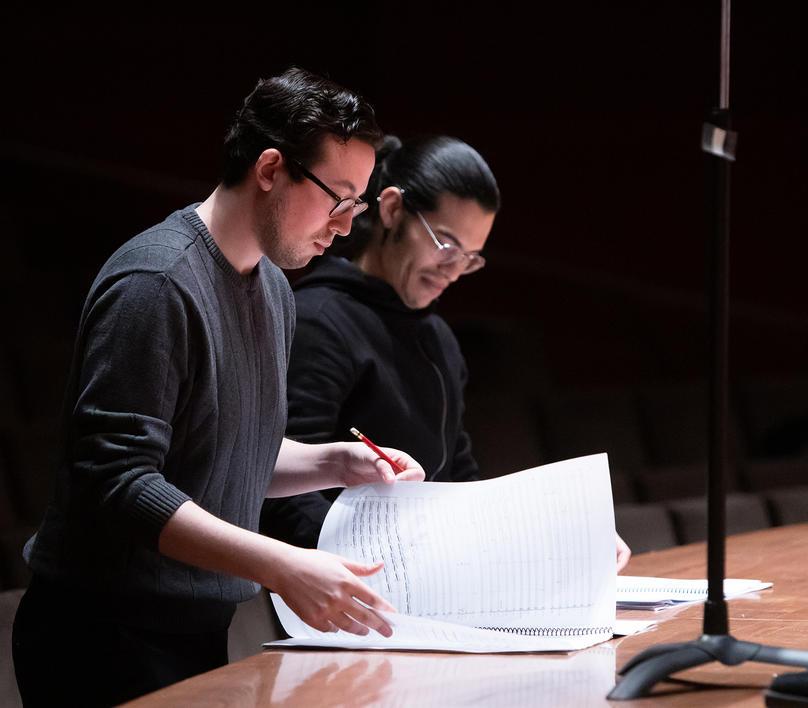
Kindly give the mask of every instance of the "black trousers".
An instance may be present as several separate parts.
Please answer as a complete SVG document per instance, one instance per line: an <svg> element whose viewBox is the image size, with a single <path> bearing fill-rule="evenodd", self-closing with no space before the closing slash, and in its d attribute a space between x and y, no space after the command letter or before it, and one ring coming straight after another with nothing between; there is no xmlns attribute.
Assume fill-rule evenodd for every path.
<svg viewBox="0 0 808 708"><path fill-rule="evenodd" d="M113 706L227 663L227 629L202 633L168 633L132 626L104 617L92 601L76 593L66 592L35 577L22 599L14 623L12 639L13 657L18 686L25 706Z"/></svg>

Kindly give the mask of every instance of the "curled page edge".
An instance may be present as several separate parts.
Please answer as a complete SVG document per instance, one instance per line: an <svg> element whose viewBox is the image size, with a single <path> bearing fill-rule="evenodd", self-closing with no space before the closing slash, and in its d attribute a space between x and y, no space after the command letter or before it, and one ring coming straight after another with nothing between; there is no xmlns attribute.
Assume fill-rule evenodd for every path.
<svg viewBox="0 0 808 708"><path fill-rule="evenodd" d="M372 629L368 635L354 635L340 630L336 632L321 632L304 623L277 594L271 592L271 598L282 625L287 633L291 635L290 639L264 643L265 648L288 646L307 646L356 649L387 649L468 652L472 653L576 651L607 641L613 637L613 627L604 628L604 631L582 636L562 636L530 637L492 631L424 618L383 612L378 612L394 629L393 637L387 639Z"/></svg>

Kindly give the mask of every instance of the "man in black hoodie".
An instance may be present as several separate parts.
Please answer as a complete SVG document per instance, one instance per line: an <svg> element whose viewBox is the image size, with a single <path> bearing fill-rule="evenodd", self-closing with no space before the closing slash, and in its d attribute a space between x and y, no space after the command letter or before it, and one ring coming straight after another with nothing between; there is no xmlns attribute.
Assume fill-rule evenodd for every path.
<svg viewBox="0 0 808 708"><path fill-rule="evenodd" d="M424 467L428 481L469 481L477 478L478 470L463 423L466 364L452 331L436 311L435 302L442 291L462 275L476 271L486 263L480 253L490 233L500 201L494 176L481 156L464 142L443 136L402 143L389 135L379 151L366 195L371 208L355 222L347 247L351 259L325 255L311 273L296 282L297 327L291 354L288 385L289 409L288 436L303 442L322 442L351 439L349 429L354 426L381 445L404 445ZM263 532L302 546L315 547L323 521L337 490L266 502L262 515Z"/></svg>
<svg viewBox="0 0 808 708"><path fill-rule="evenodd" d="M349 429L354 426L377 443L407 449L423 464L428 481L469 481L477 478L478 470L463 423L466 366L457 342L447 323L436 313L436 300L449 285L486 265L482 252L501 202L497 183L485 160L468 144L451 137L428 137L405 142L388 135L376 156L376 164L365 195L371 207L356 221L348 242L340 249L348 258L328 256L296 284L297 328L292 347L288 381L289 415L286 435L304 442L322 442L350 439ZM339 490L333 490L266 502L262 511L262 532L301 546L316 547L323 520ZM630 550L618 535L616 542L618 571L629 561Z"/></svg>

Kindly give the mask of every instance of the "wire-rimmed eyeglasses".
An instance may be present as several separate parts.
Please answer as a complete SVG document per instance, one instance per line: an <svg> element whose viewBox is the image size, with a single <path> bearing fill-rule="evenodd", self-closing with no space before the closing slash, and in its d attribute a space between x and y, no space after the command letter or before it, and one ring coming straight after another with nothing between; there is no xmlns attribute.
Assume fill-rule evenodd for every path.
<svg viewBox="0 0 808 708"><path fill-rule="evenodd" d="M461 274L469 274L483 268L486 262L484 257L478 252L467 252L457 245L450 243L444 243L438 240L432 229L427 221L420 212L415 212L424 227L431 238L437 250L436 255L439 265L454 266L462 262L464 266Z"/></svg>

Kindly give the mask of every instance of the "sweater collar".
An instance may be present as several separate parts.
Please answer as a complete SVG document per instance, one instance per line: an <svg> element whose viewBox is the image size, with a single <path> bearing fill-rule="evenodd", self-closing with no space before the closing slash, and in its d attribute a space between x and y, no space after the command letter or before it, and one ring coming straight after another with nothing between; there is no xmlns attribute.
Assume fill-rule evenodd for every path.
<svg viewBox="0 0 808 708"><path fill-rule="evenodd" d="M266 259L263 255L253 270L246 274L239 273L222 253L204 222L199 216L196 210L200 203L195 203L182 210L182 216L200 236L206 248L213 259L229 280L239 287L249 290L253 290L259 281L261 269L265 267L264 263Z"/></svg>

